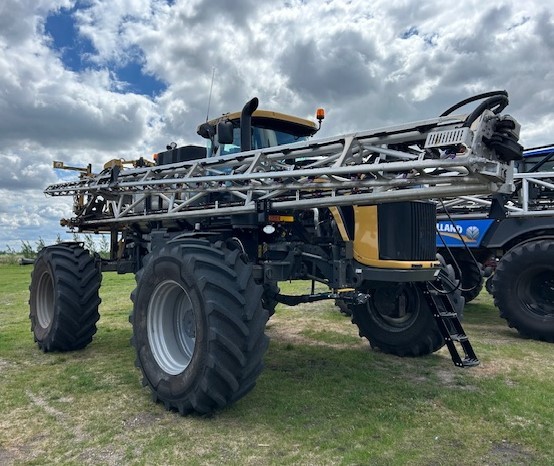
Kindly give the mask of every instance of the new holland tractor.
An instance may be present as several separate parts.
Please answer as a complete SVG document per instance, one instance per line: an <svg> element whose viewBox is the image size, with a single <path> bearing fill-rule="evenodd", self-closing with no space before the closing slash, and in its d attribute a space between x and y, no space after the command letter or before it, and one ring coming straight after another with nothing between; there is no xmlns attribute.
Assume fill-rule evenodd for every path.
<svg viewBox="0 0 554 466"><path fill-rule="evenodd" d="M461 279L461 291L467 302L475 298L483 287L487 275L486 284L502 317L523 336L554 343L554 144L523 151L523 160L517 161L514 176L515 191L511 194L496 194L492 196L464 196L444 202L439 208L437 245L446 262L452 265L457 278Z"/></svg>

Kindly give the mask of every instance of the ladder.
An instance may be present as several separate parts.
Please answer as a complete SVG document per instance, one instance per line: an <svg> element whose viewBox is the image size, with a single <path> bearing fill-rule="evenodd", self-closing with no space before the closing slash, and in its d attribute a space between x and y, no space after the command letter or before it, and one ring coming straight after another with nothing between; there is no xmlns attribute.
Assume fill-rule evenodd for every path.
<svg viewBox="0 0 554 466"><path fill-rule="evenodd" d="M63 221L66 226L99 231L107 231L142 222L188 219L259 212L261 208L273 211L426 199L448 198L497 192L509 193L512 189L513 168L511 163L503 161L484 141L493 134L498 123L512 118L486 110L470 127L463 126L467 115L448 116L318 140L290 144L276 147L165 165L136 168L111 167L98 174L83 174L79 180L49 185L44 192L50 196L74 196L74 217Z"/></svg>
<svg viewBox="0 0 554 466"><path fill-rule="evenodd" d="M458 367L469 367L478 365L480 362L473 349L468 337L463 329L458 315L450 298L447 293L436 289L427 281L427 289L424 294L440 332L450 353L454 365ZM458 348L459 346L464 354L463 359L460 355Z"/></svg>

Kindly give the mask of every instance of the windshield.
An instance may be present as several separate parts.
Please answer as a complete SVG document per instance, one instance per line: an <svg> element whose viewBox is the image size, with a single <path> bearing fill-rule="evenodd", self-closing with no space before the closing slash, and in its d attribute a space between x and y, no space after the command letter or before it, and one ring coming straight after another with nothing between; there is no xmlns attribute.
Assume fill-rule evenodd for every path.
<svg viewBox="0 0 554 466"><path fill-rule="evenodd" d="M260 149L288 144L307 140L308 136L298 136L288 133L272 129L252 126L252 149ZM240 152L240 128L235 127L233 131L233 142L229 144L220 144L220 148L217 155L222 156ZM208 139L208 152L209 156L215 155L212 152L211 142Z"/></svg>

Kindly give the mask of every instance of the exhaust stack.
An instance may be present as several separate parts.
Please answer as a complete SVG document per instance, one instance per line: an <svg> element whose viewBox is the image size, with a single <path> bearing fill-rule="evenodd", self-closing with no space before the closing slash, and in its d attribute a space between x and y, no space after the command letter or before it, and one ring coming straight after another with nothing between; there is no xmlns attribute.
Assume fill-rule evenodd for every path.
<svg viewBox="0 0 554 466"><path fill-rule="evenodd" d="M240 119L241 133L241 152L248 151L252 149L252 145L251 126L252 115L258 107L259 101L257 97L255 97L246 103L242 110Z"/></svg>

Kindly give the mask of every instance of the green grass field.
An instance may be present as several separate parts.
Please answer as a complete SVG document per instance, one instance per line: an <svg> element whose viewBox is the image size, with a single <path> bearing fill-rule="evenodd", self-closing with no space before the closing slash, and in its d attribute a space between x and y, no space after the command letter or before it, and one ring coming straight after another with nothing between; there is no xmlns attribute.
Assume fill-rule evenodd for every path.
<svg viewBox="0 0 554 466"><path fill-rule="evenodd" d="M428 357L403 359L372 351L347 318L339 314L330 301L290 308L280 305L266 328L271 340L263 372L254 391L233 406L210 417L182 417L151 402L149 392L141 388L139 372L134 367L134 354L129 342L131 336L129 295L135 285L133 277L104 273L98 333L85 351L42 354L33 341L28 316L28 289L31 267L6 264L0 266L0 465L91 464L144 464L319 465L336 464L359 465L553 465L552 440L554 436L554 382L553 345L521 338L500 319L486 292L466 307L465 328L482 362L476 369L455 369L445 348ZM281 284L287 292L293 285Z"/></svg>

